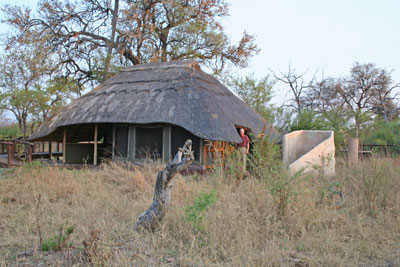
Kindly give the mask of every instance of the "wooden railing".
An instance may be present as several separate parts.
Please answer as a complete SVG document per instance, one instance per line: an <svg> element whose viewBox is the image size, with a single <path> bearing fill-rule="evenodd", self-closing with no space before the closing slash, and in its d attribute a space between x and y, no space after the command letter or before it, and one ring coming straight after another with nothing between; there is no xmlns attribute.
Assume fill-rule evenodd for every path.
<svg viewBox="0 0 400 267"><path fill-rule="evenodd" d="M32 162L32 154L34 143L22 140L0 140L0 150L1 154L7 154L7 158L6 165L9 168L16 164L14 163L17 159L21 160L20 156L24 156L25 158L28 162ZM24 148L21 154L16 152L18 152L20 147Z"/></svg>
<svg viewBox="0 0 400 267"><path fill-rule="evenodd" d="M225 157L225 150L227 146L227 142L212 141L208 141L203 148L204 161L206 168L211 168L213 167L213 163L217 160L221 160L223 164Z"/></svg>
<svg viewBox="0 0 400 267"><path fill-rule="evenodd" d="M366 150L373 151L378 153L382 156L390 157L394 151L393 150L395 149L395 145L391 144L382 145L372 144L363 144L362 147L364 151Z"/></svg>
<svg viewBox="0 0 400 267"><path fill-rule="evenodd" d="M20 165L20 161L24 160L30 162L34 159L39 158L43 158L52 159L53 157L58 160L60 156L64 156L61 148L60 150L60 143L54 142L30 142L17 139L12 140L0 140L0 167L5 166L9 168L13 166L17 166Z"/></svg>

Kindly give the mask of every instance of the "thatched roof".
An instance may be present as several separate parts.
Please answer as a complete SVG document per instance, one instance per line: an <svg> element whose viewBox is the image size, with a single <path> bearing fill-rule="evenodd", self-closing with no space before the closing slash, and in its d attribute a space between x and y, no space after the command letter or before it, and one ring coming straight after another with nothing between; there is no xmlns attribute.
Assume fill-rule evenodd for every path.
<svg viewBox="0 0 400 267"><path fill-rule="evenodd" d="M241 139L236 130L236 126L248 127L254 134L258 134L262 131L265 122L260 115L231 92L215 78L203 72L196 61L184 61L137 65L126 68L93 90L77 99L65 107L56 115L46 122L31 136L30 140L51 140L56 132L60 133L63 126L73 126L96 123L133 123L138 124L165 123L177 125L204 139L225 141L239 143ZM270 135L275 138L279 138L278 132L272 128ZM270 128L267 122L266 134Z"/></svg>

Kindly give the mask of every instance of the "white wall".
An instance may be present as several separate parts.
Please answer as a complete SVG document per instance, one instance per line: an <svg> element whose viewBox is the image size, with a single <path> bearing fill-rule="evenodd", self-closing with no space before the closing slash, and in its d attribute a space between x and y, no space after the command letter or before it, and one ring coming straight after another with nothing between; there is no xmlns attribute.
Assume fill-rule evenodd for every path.
<svg viewBox="0 0 400 267"><path fill-rule="evenodd" d="M321 172L325 175L335 175L335 156L334 131L305 130L301 130L286 134L283 138L283 160L287 166L289 171L292 175L303 169L306 172L312 172L316 174Z"/></svg>

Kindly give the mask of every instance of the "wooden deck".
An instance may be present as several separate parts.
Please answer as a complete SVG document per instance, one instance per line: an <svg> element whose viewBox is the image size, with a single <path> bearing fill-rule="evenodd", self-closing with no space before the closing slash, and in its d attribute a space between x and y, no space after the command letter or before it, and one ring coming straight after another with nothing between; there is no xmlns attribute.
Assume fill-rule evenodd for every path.
<svg viewBox="0 0 400 267"><path fill-rule="evenodd" d="M75 164L67 163L65 164L58 160L53 160L42 158L41 161L43 165L48 166L71 169L93 168L98 167L99 166L95 166L92 164ZM0 154L0 168L7 168L8 166L8 155L6 154ZM24 161L22 160L13 159L12 161L11 168L20 166L24 164ZM41 159L36 158L36 160L40 160Z"/></svg>
<svg viewBox="0 0 400 267"><path fill-rule="evenodd" d="M36 153L32 153L32 159L50 159L50 155L49 152L34 152ZM8 167L8 154L0 154L0 168L3 167ZM18 160L14 155L14 157L11 161L11 167L21 166L23 164L24 160ZM61 155L62 157L62 152L54 152L51 154L52 158L56 158L58 159ZM51 161L48 162L51 163Z"/></svg>
<svg viewBox="0 0 400 267"><path fill-rule="evenodd" d="M5 167L5 169L8 165L8 155L6 154L0 154L0 167ZM21 165L21 161L14 159L12 159L11 162L11 166L14 167L19 166Z"/></svg>

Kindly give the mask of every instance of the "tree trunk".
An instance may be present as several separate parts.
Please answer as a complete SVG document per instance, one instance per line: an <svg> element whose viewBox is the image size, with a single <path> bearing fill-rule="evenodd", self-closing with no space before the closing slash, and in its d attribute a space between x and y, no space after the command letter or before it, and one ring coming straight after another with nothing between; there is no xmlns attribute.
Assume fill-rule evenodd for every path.
<svg viewBox="0 0 400 267"><path fill-rule="evenodd" d="M110 44L107 55L105 68L104 79L105 80L107 80L109 75L108 75L111 62L112 55L112 51L114 47L114 43L116 28L117 23L118 19L119 4L119 0L115 0L114 11L113 9L112 28L112 32L111 37Z"/></svg>
<svg viewBox="0 0 400 267"><path fill-rule="evenodd" d="M173 185L173 180L174 176L183 170L191 164L194 159L194 155L192 149L192 142L189 138L184 144L183 148L179 148L178 152L175 156L172 162L167 165L164 170L160 171L157 176L154 192L153 202L149 208L145 212L141 214L137 222L136 221L135 229L138 230L142 228L150 230L154 230L159 225L161 221L164 217L169 207L170 201L170 191Z"/></svg>
<svg viewBox="0 0 400 267"><path fill-rule="evenodd" d="M25 118L23 118L23 140L26 140L27 126L27 119Z"/></svg>
<svg viewBox="0 0 400 267"><path fill-rule="evenodd" d="M163 42L161 53L161 61L163 62L167 62L167 45L164 43Z"/></svg>
<svg viewBox="0 0 400 267"><path fill-rule="evenodd" d="M21 134L25 133L24 132L24 128L23 125L22 118L17 118L18 124Z"/></svg>
<svg viewBox="0 0 400 267"><path fill-rule="evenodd" d="M387 110L385 105L383 105L384 120L384 124L387 124L388 123L388 119Z"/></svg>
<svg viewBox="0 0 400 267"><path fill-rule="evenodd" d="M355 118L355 138L358 138L359 136L359 127L360 127L358 118Z"/></svg>

